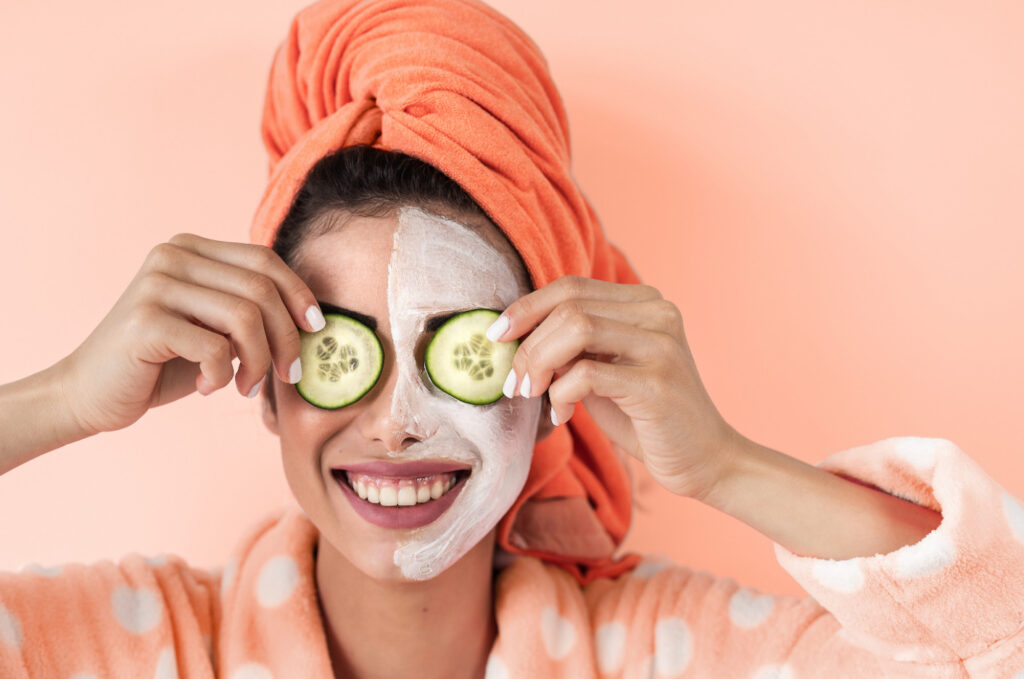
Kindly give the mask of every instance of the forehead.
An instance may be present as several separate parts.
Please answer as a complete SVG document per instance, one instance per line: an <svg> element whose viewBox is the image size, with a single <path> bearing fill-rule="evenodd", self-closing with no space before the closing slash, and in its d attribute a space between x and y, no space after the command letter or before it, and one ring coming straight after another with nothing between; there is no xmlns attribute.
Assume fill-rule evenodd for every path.
<svg viewBox="0 0 1024 679"><path fill-rule="evenodd" d="M390 286L402 286L400 299L424 305L457 306L473 303L506 306L529 290L525 285L525 277L510 247L498 231L491 225L470 225L416 208L404 208L398 212L389 271Z"/></svg>
<svg viewBox="0 0 1024 679"><path fill-rule="evenodd" d="M346 216L335 229L304 241L297 253L294 266L319 299L358 309L387 299L387 284L403 286L403 302L419 307L474 305L507 305L530 290L529 279L518 256L503 234L486 217L470 215L446 217L416 207L404 207L382 217Z"/></svg>

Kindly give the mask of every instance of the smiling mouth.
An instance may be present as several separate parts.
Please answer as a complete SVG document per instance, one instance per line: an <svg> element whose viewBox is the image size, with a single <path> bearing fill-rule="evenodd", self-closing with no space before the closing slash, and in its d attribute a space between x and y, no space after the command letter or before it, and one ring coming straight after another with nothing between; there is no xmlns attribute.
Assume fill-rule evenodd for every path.
<svg viewBox="0 0 1024 679"><path fill-rule="evenodd" d="M333 468L332 473L335 478L344 483L361 499L368 503L388 507L409 507L431 503L444 497L469 476L471 470L459 470L420 475L413 477L398 477L378 475Z"/></svg>

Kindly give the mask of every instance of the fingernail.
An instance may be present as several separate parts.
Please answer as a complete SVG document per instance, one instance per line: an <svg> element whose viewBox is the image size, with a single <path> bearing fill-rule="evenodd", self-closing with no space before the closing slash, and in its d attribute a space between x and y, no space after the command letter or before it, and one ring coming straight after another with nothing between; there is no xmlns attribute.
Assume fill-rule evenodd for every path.
<svg viewBox="0 0 1024 679"><path fill-rule="evenodd" d="M550 417L553 425L556 426L559 424L557 416L553 406L550 409Z"/></svg>
<svg viewBox="0 0 1024 679"><path fill-rule="evenodd" d="M294 384L300 381L302 377L301 359L297 358L290 366L289 375L289 383Z"/></svg>
<svg viewBox="0 0 1024 679"><path fill-rule="evenodd" d="M530 377L528 373L524 375L521 387L521 395L526 398L530 398Z"/></svg>
<svg viewBox="0 0 1024 679"><path fill-rule="evenodd" d="M514 390L516 383L517 377L513 368L509 373L503 385L502 391L505 396L510 399L514 397Z"/></svg>
<svg viewBox="0 0 1024 679"><path fill-rule="evenodd" d="M264 378L261 378L253 387L248 394L247 397L251 399L255 397L259 394L262 383Z"/></svg>
<svg viewBox="0 0 1024 679"><path fill-rule="evenodd" d="M320 309L316 306L310 306L305 313L306 318L313 330L318 332L326 326L326 321Z"/></svg>
<svg viewBox="0 0 1024 679"><path fill-rule="evenodd" d="M510 321L508 317L504 315L500 315L498 319L487 329L485 333L488 339L496 343L500 337L507 331L510 325Z"/></svg>

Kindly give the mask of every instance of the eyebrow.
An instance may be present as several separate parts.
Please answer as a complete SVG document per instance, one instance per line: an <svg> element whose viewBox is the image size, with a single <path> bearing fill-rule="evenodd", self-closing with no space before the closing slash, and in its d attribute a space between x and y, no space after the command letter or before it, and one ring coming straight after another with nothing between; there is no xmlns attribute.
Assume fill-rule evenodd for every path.
<svg viewBox="0 0 1024 679"><path fill-rule="evenodd" d="M323 313L328 314L339 314L348 316L371 328L372 331L377 331L377 320L373 317L351 310L317 299L316 301Z"/></svg>
<svg viewBox="0 0 1024 679"><path fill-rule="evenodd" d="M364 324L376 332L378 325L376 318L317 299L317 302L323 313L330 313L346 315ZM474 307L436 315L431 317L426 324L427 331L435 331L446 322L458 314L478 308L483 307ZM495 309L491 310L501 314L501 310Z"/></svg>

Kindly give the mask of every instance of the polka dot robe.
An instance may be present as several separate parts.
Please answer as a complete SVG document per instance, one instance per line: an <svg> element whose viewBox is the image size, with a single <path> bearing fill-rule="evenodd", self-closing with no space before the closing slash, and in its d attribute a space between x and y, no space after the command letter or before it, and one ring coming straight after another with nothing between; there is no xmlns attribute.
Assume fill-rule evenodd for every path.
<svg viewBox="0 0 1024 679"><path fill-rule="evenodd" d="M806 590L810 597L776 596L651 556L629 574L580 587L569 574L533 558L516 558L500 572L496 585L498 636L486 665L486 679L566 678L679 679L692 678L792 679L860 677L1024 679L1024 507L956 446L944 439L897 437L836 453L818 465L942 512L942 524L919 542L889 553L838 561L798 556L775 544L777 560ZM0 677L7 679L108 679L131 677L162 679L240 679L333 678L316 597L313 552L318 532L296 505L261 519L242 540L223 569L211 572L191 568L177 556L126 556L120 561L45 567L33 564L16 573L0 573Z"/></svg>

